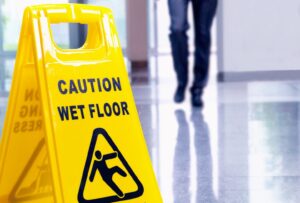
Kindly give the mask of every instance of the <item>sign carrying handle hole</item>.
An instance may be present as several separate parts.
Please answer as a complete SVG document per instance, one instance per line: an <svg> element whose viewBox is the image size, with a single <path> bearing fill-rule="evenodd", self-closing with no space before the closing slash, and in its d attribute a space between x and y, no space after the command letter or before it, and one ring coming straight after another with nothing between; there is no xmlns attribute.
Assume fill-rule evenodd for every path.
<svg viewBox="0 0 300 203"><path fill-rule="evenodd" d="M56 45L58 47L61 49L77 49L82 48L84 44L86 41L87 33L87 29L88 25L87 24L75 23L60 23L56 24L51 24L51 29L53 41Z"/></svg>
<svg viewBox="0 0 300 203"><path fill-rule="evenodd" d="M42 11L47 19L48 23L48 32L50 33L49 38L51 39L43 39L48 41L53 43L51 44L60 52L78 51L78 52L98 49L102 49L105 45L104 40L104 34L102 25L101 20L101 14L100 10L95 10L88 8L81 7L77 5L67 4L60 5L48 5L43 8ZM60 43L56 43L57 41L54 36L51 28L57 24L75 24L79 25L80 24L86 27L86 37L82 36L79 36L79 40L81 37L81 41L77 42L77 46L73 47L74 46L66 46L60 47ZM77 37L72 35L81 35L78 31L73 33L71 29L70 36L71 40ZM70 44L69 42L65 44Z"/></svg>

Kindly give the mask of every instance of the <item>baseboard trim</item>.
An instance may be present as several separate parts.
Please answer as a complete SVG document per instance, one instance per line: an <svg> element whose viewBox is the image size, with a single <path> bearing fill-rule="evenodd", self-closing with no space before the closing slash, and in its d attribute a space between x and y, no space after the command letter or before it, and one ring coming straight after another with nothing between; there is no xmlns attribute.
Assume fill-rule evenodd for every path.
<svg viewBox="0 0 300 203"><path fill-rule="evenodd" d="M232 82L253 81L270 81L291 80L300 80L300 70L285 70L283 71L255 71L235 72L221 72L217 74L217 80L220 82Z"/></svg>
<svg viewBox="0 0 300 203"><path fill-rule="evenodd" d="M131 61L131 69L132 73L135 73L148 72L148 61Z"/></svg>

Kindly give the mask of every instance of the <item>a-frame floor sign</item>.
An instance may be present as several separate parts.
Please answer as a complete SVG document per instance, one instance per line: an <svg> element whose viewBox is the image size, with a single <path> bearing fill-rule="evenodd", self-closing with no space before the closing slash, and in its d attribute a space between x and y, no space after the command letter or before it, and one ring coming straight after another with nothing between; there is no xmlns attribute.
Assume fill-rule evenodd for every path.
<svg viewBox="0 0 300 203"><path fill-rule="evenodd" d="M159 190L153 171L134 101L111 11L102 7L74 4L64 4L60 5L45 5L28 7L24 14L12 85L0 148L0 203L26 202L35 203L109 203L113 202L144 203L161 203L162 199ZM88 25L88 29L86 41L82 47L77 49L61 49L53 41L50 25L55 23L79 23Z"/></svg>

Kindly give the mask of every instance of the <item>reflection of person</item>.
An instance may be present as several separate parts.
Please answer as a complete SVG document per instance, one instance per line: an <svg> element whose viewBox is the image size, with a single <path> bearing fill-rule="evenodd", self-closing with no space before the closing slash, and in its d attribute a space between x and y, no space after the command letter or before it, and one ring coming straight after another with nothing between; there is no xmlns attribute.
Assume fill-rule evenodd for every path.
<svg viewBox="0 0 300 203"><path fill-rule="evenodd" d="M194 72L194 81L191 89L192 101L192 106L201 107L203 106L202 98L203 89L206 85L208 78L209 56L211 41L211 28L217 5L217 0L191 0L193 9L194 22L195 28L195 49ZM188 42L187 31L189 27L188 19L187 18L188 4L190 0L168 0L169 10L171 20L171 24L170 31L171 29L170 39L174 66L177 77L178 86L174 96L174 101L178 103L182 102L184 99L185 90L188 82Z"/></svg>
<svg viewBox="0 0 300 203"><path fill-rule="evenodd" d="M175 147L174 162L173 178L174 180L173 185L174 203L190 203L191 199L190 186L191 181L190 180L190 169L191 165L190 150L190 135L189 126L184 111L180 109L175 111L175 115L178 123L178 129L176 145Z"/></svg>
<svg viewBox="0 0 300 203"><path fill-rule="evenodd" d="M213 190L213 176L212 172L213 170L212 161L212 157L210 143L210 137L209 128L207 124L204 120L203 115L200 109L195 109L195 107L192 111L191 119L194 127L195 137L194 135L196 153L197 179L197 189L196 202L202 202L217 203L218 201L215 196Z"/></svg>
<svg viewBox="0 0 300 203"><path fill-rule="evenodd" d="M209 129L207 123L204 121L201 109L197 108L192 108L191 122L188 122L186 118L184 110L176 110L175 114L178 124L178 132L177 141L175 149L174 162L174 167L173 178L174 180L173 185L174 203L183 203L181 202L190 203L191 201L191 190L195 189L191 187L191 175L190 171L191 167L191 159L190 148L191 150L190 140L193 136L190 132L191 132L191 128L194 128L194 141L195 145L196 155L197 176L196 193L196 203L217 203L218 201L213 192L212 159L210 144L210 138Z"/></svg>
<svg viewBox="0 0 300 203"><path fill-rule="evenodd" d="M120 174L122 177L126 177L127 175L121 168L117 166L110 168L109 169L106 163L107 160L117 158L119 153L115 152L108 154L102 156L101 152L99 150L95 152L95 157L96 155L97 160L94 161L93 167L89 178L92 183L93 183L96 172L98 171L102 177L102 178L107 185L110 186L113 191L115 191L118 196L118 197L123 198L124 196L124 194L120 189L113 181L113 175L116 173Z"/></svg>

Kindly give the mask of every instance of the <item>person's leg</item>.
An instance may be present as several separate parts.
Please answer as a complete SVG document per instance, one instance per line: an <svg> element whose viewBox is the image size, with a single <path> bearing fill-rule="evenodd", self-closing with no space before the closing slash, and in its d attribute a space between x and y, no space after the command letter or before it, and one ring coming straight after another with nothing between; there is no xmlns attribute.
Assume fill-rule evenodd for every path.
<svg viewBox="0 0 300 203"><path fill-rule="evenodd" d="M169 36L171 44L172 51L172 55L174 67L176 73L178 85L174 98L175 102L182 102L184 99L184 93L188 80L188 41L187 32L189 25L187 19L187 9L189 0L168 0L169 11L171 20L171 24L170 29L171 32Z"/></svg>
<svg viewBox="0 0 300 203"><path fill-rule="evenodd" d="M217 0L192 0L194 18L195 32L195 46L196 50L195 51L194 78L193 85L191 89L192 97L192 104L195 106L203 106L201 98L203 91L203 89L206 85L208 80L209 68L209 62L211 42L211 30L213 19L215 15L217 6Z"/></svg>
<svg viewBox="0 0 300 203"><path fill-rule="evenodd" d="M105 178L103 179L108 186L116 193L119 198L124 198L125 194L121 191L119 187L113 182L112 177L109 179L110 178Z"/></svg>
<svg viewBox="0 0 300 203"><path fill-rule="evenodd" d="M117 173L123 177L126 177L127 176L126 172L121 169L120 167L116 166L114 168L113 166L110 170L112 174Z"/></svg>

